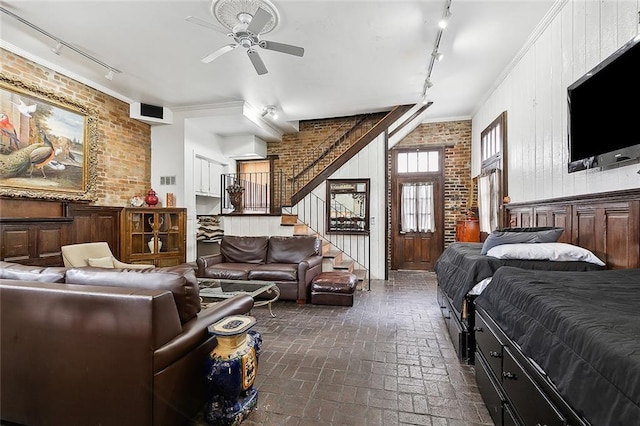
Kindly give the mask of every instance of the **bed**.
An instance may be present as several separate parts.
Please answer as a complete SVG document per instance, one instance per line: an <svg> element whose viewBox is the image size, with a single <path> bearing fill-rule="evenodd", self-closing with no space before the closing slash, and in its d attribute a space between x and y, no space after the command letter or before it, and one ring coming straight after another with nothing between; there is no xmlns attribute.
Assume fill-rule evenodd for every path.
<svg viewBox="0 0 640 426"><path fill-rule="evenodd" d="M534 271L502 266L494 275L491 284L476 299L476 372L478 385L495 423L501 424L516 420L521 424L636 425L640 415L640 269L608 270L580 273L561 271Z"/></svg>
<svg viewBox="0 0 640 426"><path fill-rule="evenodd" d="M479 288L484 288L493 275L500 267L509 266L532 270L590 271L603 269L603 264L598 262L591 252L572 245L560 243L549 243L505 244L491 247L483 254L483 248L487 248L484 243L468 243L456 242L448 246L436 262L435 269L438 284L437 299L457 354L460 359L474 364L474 336L471 331L474 325L473 300L480 292ZM551 246L555 248L560 247L564 250L570 249L577 254L570 257L555 258L559 260L540 260L536 258L554 258L550 256L532 256L529 252L520 255L527 247L546 248ZM498 254L500 258L487 254ZM523 257L522 259L508 257Z"/></svg>

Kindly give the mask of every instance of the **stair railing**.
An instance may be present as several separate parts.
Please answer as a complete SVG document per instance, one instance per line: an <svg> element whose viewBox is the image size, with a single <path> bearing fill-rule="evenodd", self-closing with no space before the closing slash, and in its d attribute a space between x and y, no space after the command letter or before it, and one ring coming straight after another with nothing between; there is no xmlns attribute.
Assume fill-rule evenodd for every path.
<svg viewBox="0 0 640 426"><path fill-rule="evenodd" d="M291 172L291 177L289 183L288 194L291 195L298 191L308 182L332 163L350 147L354 143L370 130L378 120L382 113L372 113L352 117L351 120L346 121L320 144L309 153L310 161L305 164L293 164Z"/></svg>
<svg viewBox="0 0 640 426"><path fill-rule="evenodd" d="M370 290L371 246L371 241L369 232L348 233L344 232L337 233L327 230L326 201L312 192L306 196L298 203L294 206L282 208L286 213L296 215L299 222L303 223L313 232L349 257L360 267L365 270L367 285L367 289ZM357 216L356 212L351 212L347 207L336 202L335 207L352 216ZM332 209L334 204L332 201Z"/></svg>

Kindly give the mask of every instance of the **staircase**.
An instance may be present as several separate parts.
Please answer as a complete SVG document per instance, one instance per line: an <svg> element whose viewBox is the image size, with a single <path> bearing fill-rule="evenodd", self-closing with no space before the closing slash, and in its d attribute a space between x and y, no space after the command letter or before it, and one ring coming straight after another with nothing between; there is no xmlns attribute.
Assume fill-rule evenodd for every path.
<svg viewBox="0 0 640 426"><path fill-rule="evenodd" d="M386 131L412 109L414 105L399 105L385 113L366 114L354 117L348 124L339 128L310 154L311 160L291 170L288 178L284 179L283 173L274 173L270 180L274 188L271 203L263 208L268 212L280 211L281 217L281 226L294 226L293 235L315 235L322 241L323 271L345 270L353 273L359 278L359 289L370 289L370 281L371 244L368 232L363 232L356 234L326 233L326 202L311 191L324 182L364 148ZM223 179L237 180L238 176L224 174ZM396 130L405 124L398 125Z"/></svg>
<svg viewBox="0 0 640 426"><path fill-rule="evenodd" d="M323 256L322 269L323 272L334 271L341 271L350 272L356 275L358 279L358 289L363 290L369 290L370 286L368 273L369 265L363 265L350 256L343 250L339 248L339 242L334 238L321 235L306 224L299 221L297 215L289 214L283 214L281 220L281 225L286 226L293 226L293 236L313 235L320 239L321 243L321 252ZM357 236L364 237L368 240L369 236Z"/></svg>

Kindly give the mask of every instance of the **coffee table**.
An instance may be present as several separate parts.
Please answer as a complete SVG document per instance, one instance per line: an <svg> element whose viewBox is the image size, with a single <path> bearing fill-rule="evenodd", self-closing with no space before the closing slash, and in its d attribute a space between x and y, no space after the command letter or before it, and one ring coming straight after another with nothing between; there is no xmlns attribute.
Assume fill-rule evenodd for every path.
<svg viewBox="0 0 640 426"><path fill-rule="evenodd" d="M207 304L207 299L227 299L239 294L249 294L254 300L254 307L268 305L270 316L276 317L272 310L272 303L278 300L280 296L280 291L276 284L272 282L262 281L252 281L204 278L198 278L200 296L203 302ZM261 297L257 299L258 296L263 296L267 298Z"/></svg>

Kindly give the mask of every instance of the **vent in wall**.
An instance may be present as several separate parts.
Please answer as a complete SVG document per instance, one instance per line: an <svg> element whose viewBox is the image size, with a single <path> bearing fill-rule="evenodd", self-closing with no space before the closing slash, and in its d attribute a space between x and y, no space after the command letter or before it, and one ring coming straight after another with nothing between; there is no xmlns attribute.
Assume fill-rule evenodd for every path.
<svg viewBox="0 0 640 426"><path fill-rule="evenodd" d="M174 176L161 176L160 179L160 185L175 185L176 183L176 177Z"/></svg>

